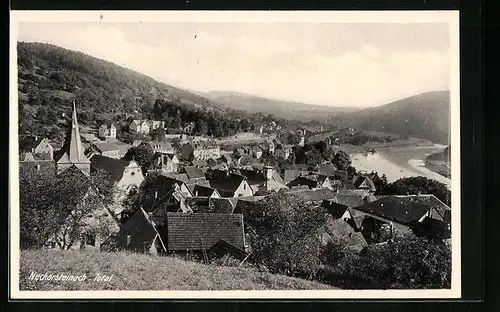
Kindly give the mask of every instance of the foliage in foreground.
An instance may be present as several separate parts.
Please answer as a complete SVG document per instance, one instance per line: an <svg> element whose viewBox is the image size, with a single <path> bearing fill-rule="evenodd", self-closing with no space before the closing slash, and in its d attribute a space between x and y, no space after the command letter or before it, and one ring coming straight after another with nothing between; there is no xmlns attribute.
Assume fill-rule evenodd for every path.
<svg viewBox="0 0 500 312"><path fill-rule="evenodd" d="M271 274L248 268L209 265L173 258L123 252L114 253L81 251L22 250L21 254L20 273L20 290L27 290L294 290L317 289L333 289L333 287L323 284L280 275ZM32 273L65 274L86 275L87 279L83 282L59 281L36 281L28 279ZM93 281L98 273L113 277L109 281Z"/></svg>

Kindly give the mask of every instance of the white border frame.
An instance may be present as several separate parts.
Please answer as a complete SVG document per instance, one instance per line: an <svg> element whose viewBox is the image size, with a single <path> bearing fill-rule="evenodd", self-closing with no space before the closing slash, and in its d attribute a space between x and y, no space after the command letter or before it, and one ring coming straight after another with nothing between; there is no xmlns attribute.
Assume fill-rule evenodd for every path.
<svg viewBox="0 0 500 312"><path fill-rule="evenodd" d="M460 172L460 128L459 69L459 11L453 11L311 11L182 11L10 11L10 70L9 153L10 159L9 170L10 278L10 299L140 299L146 298L155 299L329 299L453 299L461 297L461 285ZM191 23L196 22L231 23L329 23L333 22L338 23L448 23L450 31L450 79L452 188L452 289L428 290L304 290L226 291L19 291L19 269L20 263L19 240L19 215L18 138L17 43L17 22L100 22L103 15L102 22L132 22Z"/></svg>

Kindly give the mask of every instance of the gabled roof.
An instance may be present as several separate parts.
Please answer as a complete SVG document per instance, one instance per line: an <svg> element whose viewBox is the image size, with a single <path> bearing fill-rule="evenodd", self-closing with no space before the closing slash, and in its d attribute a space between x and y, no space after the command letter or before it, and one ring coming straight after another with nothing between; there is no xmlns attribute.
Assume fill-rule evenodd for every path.
<svg viewBox="0 0 500 312"><path fill-rule="evenodd" d="M30 136L24 136L19 139L19 144L20 150L27 151L31 151L31 150L36 148L41 143L45 140L48 142L46 138Z"/></svg>
<svg viewBox="0 0 500 312"><path fill-rule="evenodd" d="M299 176L301 175L305 175L309 173L308 171L298 170L285 170L284 175L284 180L286 183L290 182L294 180Z"/></svg>
<svg viewBox="0 0 500 312"><path fill-rule="evenodd" d="M440 201L433 195L409 195L405 196L397 195L392 196L388 196L366 204L354 208L355 210L405 225L417 222L428 212L434 209L436 211L445 211L450 209L445 204Z"/></svg>
<svg viewBox="0 0 500 312"><path fill-rule="evenodd" d="M365 176L357 176L359 177L355 177L354 180L353 184L355 188L362 189L366 189L372 191L377 191L373 182L369 177Z"/></svg>
<svg viewBox="0 0 500 312"><path fill-rule="evenodd" d="M91 169L94 170L98 169L102 169L110 173L110 178L115 181L119 181L122 179L125 168L131 164L135 164L139 168L140 168L135 162L116 159L100 155L95 155L91 157Z"/></svg>
<svg viewBox="0 0 500 312"><path fill-rule="evenodd" d="M325 232L329 235L328 239L340 245L343 249L346 248L353 249L358 251L362 249L368 245L365 239L361 233L356 231L351 225L342 219L338 219L328 218L327 222L324 228Z"/></svg>
<svg viewBox="0 0 500 312"><path fill-rule="evenodd" d="M326 175L328 176L333 175L336 173L337 169L333 164L320 164L319 167L318 172L321 174Z"/></svg>
<svg viewBox="0 0 500 312"><path fill-rule="evenodd" d="M167 227L160 230L161 236L166 238L167 249L172 251L197 250L209 249L221 240L223 240L243 250L245 246L244 235L243 218L241 214L194 213L193 214L183 213L169 213L167 215Z"/></svg>
<svg viewBox="0 0 500 312"><path fill-rule="evenodd" d="M193 185L192 188L191 192L192 192L194 196L199 197L208 197L212 196L214 192L218 194L220 197L220 195L216 189L209 187L204 186L197 184Z"/></svg>
<svg viewBox="0 0 500 312"><path fill-rule="evenodd" d="M213 170L207 173L207 180L209 180L211 187L216 189L222 192L229 193L233 193L236 191L243 181L246 181L246 178L244 176L236 174L218 170Z"/></svg>
<svg viewBox="0 0 500 312"><path fill-rule="evenodd" d="M189 180L198 179L204 179L205 177L205 175L202 170L194 166L188 166L183 168Z"/></svg>

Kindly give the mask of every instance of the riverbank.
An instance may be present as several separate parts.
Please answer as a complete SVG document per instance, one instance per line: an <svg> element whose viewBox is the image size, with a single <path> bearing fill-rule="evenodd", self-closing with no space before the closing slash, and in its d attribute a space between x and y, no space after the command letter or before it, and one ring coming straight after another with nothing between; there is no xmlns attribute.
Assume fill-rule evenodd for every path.
<svg viewBox="0 0 500 312"><path fill-rule="evenodd" d="M384 150L392 148L430 147L436 146L431 142L425 139L413 138L407 139L401 139L395 140L391 142L372 142L365 144L356 146L347 144L335 147L339 150L341 150L349 154L358 153L362 153L372 149L376 152L380 152L380 150Z"/></svg>
<svg viewBox="0 0 500 312"><path fill-rule="evenodd" d="M426 158L430 155L440 151L445 147L441 145L434 144L429 146L393 146L379 149L375 154L360 152L354 153L350 153L352 164L357 170L363 170L368 172L375 171L381 175L385 174L389 182L402 178L416 176L424 176L441 182L449 186L451 185L451 180L446 178L424 166Z"/></svg>

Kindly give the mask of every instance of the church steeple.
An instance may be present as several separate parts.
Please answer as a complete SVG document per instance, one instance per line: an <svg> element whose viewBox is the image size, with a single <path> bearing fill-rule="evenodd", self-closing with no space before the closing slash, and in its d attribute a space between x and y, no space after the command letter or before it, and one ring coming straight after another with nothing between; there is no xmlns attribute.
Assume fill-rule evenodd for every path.
<svg viewBox="0 0 500 312"><path fill-rule="evenodd" d="M84 174L89 175L90 173L90 160L85 156L84 151L83 145L82 145L77 117L77 113L75 101L73 100L72 114L71 121L71 125L67 135L64 147L63 146L64 151L61 157L57 162L58 172L59 173L74 165L76 167L81 170Z"/></svg>

